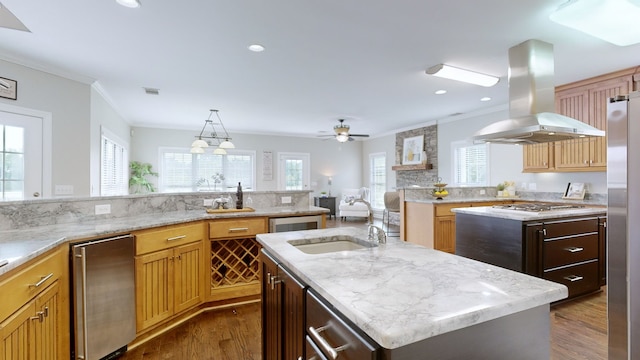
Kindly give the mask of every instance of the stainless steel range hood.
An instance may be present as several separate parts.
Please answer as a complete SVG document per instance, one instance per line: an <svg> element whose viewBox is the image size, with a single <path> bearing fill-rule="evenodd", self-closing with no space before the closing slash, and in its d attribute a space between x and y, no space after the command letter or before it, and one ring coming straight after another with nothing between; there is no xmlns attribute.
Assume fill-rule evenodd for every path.
<svg viewBox="0 0 640 360"><path fill-rule="evenodd" d="M477 132L473 137L474 142L486 142L512 144L527 144L542 143L591 136L604 136L605 132L580 121L555 113L555 89L553 80L554 72L553 45L539 40L531 39L509 49L509 119L497 122L486 127Z"/></svg>

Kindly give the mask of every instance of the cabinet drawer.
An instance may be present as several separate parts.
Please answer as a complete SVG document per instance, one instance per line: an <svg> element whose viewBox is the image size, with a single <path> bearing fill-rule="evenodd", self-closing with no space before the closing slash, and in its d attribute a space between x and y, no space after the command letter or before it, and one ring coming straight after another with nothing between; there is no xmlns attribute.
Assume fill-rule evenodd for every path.
<svg viewBox="0 0 640 360"><path fill-rule="evenodd" d="M189 243L196 241L202 240L204 236L204 223L195 223L197 224L172 226L138 232L134 234L136 239L136 255L144 254L155 251L162 250Z"/></svg>
<svg viewBox="0 0 640 360"><path fill-rule="evenodd" d="M261 233L267 233L267 222L266 218L253 218L251 219L232 219L218 220L209 222L209 239L223 238L244 237L251 237Z"/></svg>
<svg viewBox="0 0 640 360"><path fill-rule="evenodd" d="M377 343L358 333L353 326L348 324L321 301L317 297L312 291L307 291L306 318L306 333L311 341L308 348L312 348L316 351L325 352L326 358L335 358L326 353L326 348L330 347L334 349L347 345L344 350L338 353L340 359L351 360L377 359Z"/></svg>
<svg viewBox="0 0 640 360"><path fill-rule="evenodd" d="M598 220L597 216L583 219L571 219L547 222L544 223L544 227L546 232L545 238L547 239L586 233L598 233Z"/></svg>
<svg viewBox="0 0 640 360"><path fill-rule="evenodd" d="M568 287L569 292L568 296L571 297L599 289L599 284L600 282L598 270L598 262L596 259L591 261L550 271L544 273L543 278L555 282L560 283Z"/></svg>
<svg viewBox="0 0 640 360"><path fill-rule="evenodd" d="M599 255L599 251L598 234L590 234L586 235L560 239L544 241L543 250L543 267L545 270L561 266L593 259L597 259Z"/></svg>
<svg viewBox="0 0 640 360"><path fill-rule="evenodd" d="M68 266L69 261L66 257L67 252L63 251L63 247L49 254L44 256L34 264L16 273L0 283L0 293L5 294L11 294L3 297L0 307L0 321L6 318L50 285L60 278L65 278L64 273Z"/></svg>
<svg viewBox="0 0 640 360"><path fill-rule="evenodd" d="M441 204L435 205L435 216L445 216L454 215L456 214L450 211L454 208L471 207L471 203L452 203L450 204Z"/></svg>

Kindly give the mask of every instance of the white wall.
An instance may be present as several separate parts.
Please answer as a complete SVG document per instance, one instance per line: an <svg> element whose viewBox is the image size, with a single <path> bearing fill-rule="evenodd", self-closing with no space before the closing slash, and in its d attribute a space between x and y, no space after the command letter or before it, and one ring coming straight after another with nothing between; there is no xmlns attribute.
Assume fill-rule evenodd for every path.
<svg viewBox="0 0 640 360"><path fill-rule="evenodd" d="M311 179L312 189L317 196L320 191L331 191L332 195L339 195L340 189L345 188L355 188L363 186L362 169L362 142L358 141L343 143L339 143L331 138L327 140L312 138L242 134L230 134L237 149L256 151L256 172L257 190L262 191L277 190L277 152L288 152L311 153ZM131 160L151 163L154 169L158 169L159 147L189 147L195 136L200 131L172 130L138 127L134 127L132 132L131 145ZM262 179L262 151L273 151L274 180L268 181ZM330 188L327 183L328 177L332 177L332 184ZM157 184L157 179L152 179Z"/></svg>
<svg viewBox="0 0 640 360"><path fill-rule="evenodd" d="M0 60L1 76L18 81L17 101L1 98L0 101L11 105L52 113L52 176L51 183L54 189L56 185L73 185L75 196L88 196L90 192L90 151L90 130L90 85L51 74L28 67L6 61Z"/></svg>

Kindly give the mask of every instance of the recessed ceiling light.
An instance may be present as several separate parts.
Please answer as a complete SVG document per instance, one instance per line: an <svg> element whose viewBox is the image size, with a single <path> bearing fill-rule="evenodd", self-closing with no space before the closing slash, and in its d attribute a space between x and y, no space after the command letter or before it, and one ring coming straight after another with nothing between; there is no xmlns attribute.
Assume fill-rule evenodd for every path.
<svg viewBox="0 0 640 360"><path fill-rule="evenodd" d="M118 4L130 8L137 8L141 6L141 4L139 0L116 0Z"/></svg>
<svg viewBox="0 0 640 360"><path fill-rule="evenodd" d="M489 101L492 99L489 97L484 97L479 100L483 102Z"/></svg>
<svg viewBox="0 0 640 360"><path fill-rule="evenodd" d="M447 91L442 89L440 90L435 91L435 94L440 95L447 93Z"/></svg>
<svg viewBox="0 0 640 360"><path fill-rule="evenodd" d="M257 44L253 44L249 46L248 49L254 52L261 52L265 50L264 46Z"/></svg>

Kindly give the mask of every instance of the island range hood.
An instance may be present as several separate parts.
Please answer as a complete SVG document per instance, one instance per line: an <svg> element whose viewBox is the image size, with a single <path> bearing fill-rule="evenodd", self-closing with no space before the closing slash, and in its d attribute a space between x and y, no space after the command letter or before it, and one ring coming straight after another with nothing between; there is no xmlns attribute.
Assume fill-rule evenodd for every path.
<svg viewBox="0 0 640 360"><path fill-rule="evenodd" d="M555 113L555 95L553 45L539 40L531 39L509 49L509 119L497 122L485 127L474 134L473 139L475 143L485 142L511 144L530 144L541 143L592 136L604 136L605 132L580 121L566 116Z"/></svg>

